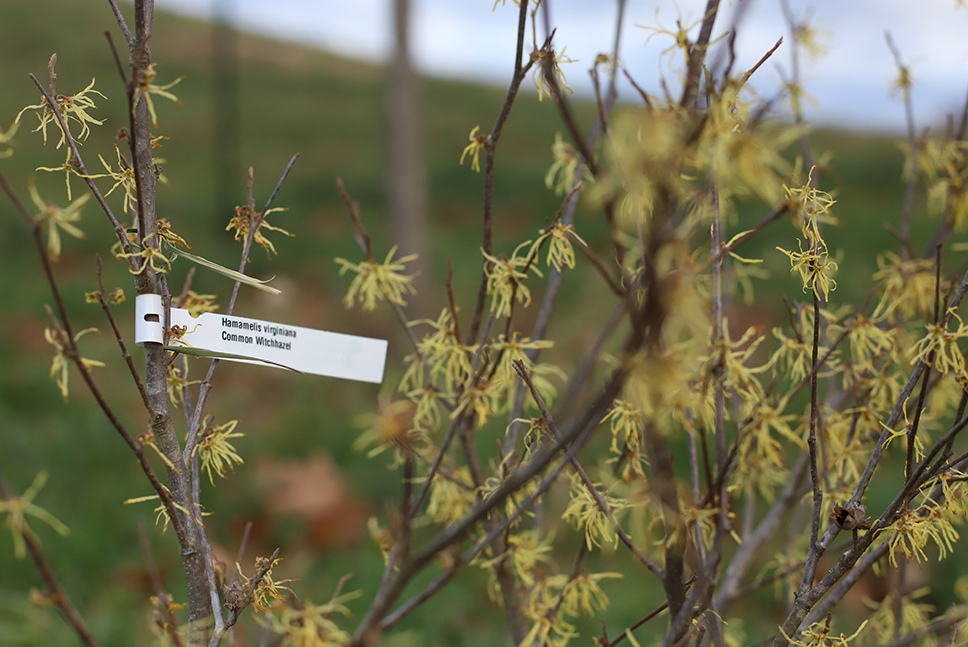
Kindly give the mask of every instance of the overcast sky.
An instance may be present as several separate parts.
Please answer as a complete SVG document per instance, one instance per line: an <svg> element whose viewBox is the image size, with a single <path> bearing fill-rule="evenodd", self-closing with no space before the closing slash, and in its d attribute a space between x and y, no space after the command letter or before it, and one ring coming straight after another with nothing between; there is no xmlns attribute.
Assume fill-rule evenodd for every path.
<svg viewBox="0 0 968 647"><path fill-rule="evenodd" d="M968 87L968 9L956 8L956 0L789 0L796 17L810 16L828 50L821 59L803 61L804 87L819 103L808 112L813 121L874 130L902 130L903 110L900 100L890 95L890 84L897 72L883 36L889 29L915 79L913 96L918 127L941 123L947 113L960 112ZM344 55L376 61L385 60L390 48L390 0L156 0L157 6L205 18L212 16L217 6L230 14L241 29L318 47ZM511 0L492 11L494 0L413 0L413 46L416 63L424 73L506 85L512 70L517 11ZM567 46L567 56L579 61L564 67L569 83L578 93L591 91L587 71L598 53L610 50L617 4L616 0L549 0L557 47ZM737 70L751 67L782 35L786 42L755 78L754 88L770 97L781 85L780 67L786 73L790 68L790 39L778 0L723 0L716 34L727 29L738 6L748 5L737 42ZM669 0L628 0L620 57L637 81L650 92L657 92L660 70L668 73L667 59L659 60L660 53L672 43L671 38L659 35L646 42L651 33L639 26L660 24L676 31L676 4ZM706 0L677 0L685 25L700 20Z"/></svg>

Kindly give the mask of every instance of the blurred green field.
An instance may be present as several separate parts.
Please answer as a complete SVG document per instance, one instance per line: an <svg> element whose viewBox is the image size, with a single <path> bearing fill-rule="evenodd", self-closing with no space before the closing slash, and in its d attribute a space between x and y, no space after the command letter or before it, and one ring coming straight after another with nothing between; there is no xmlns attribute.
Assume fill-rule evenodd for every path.
<svg viewBox="0 0 968 647"><path fill-rule="evenodd" d="M210 510L209 536L232 557L246 521L255 521L255 534L242 566L280 546L286 559L276 575L300 579L294 587L306 600L327 601L338 578L349 570L356 574L347 587L366 594L350 608L359 615L382 573L382 560L366 534L365 519L397 498L398 476L352 449L358 415L375 411L378 393L389 395L402 371L399 358L409 350L392 312L346 310L340 302L349 280L338 276L334 257L361 258L334 179L342 176L372 234L378 256L389 250L382 132L383 70L377 67L247 35L239 40L238 144L241 168L255 167L255 203L262 205L291 155L301 155L276 204L290 209L270 219L296 237L272 236L280 255L271 259L256 249L248 272L258 277L274 276L284 295L274 298L243 290L237 313L300 325L391 339L387 378L381 387L222 363L209 409L219 421L240 418L238 449L247 462L202 495ZM138 524L154 522L151 505L121 506L122 500L150 493L134 461L73 373L70 403L64 404L48 376L51 348L44 342L45 305L51 298L26 229L7 199L0 199L0 366L0 468L20 491L44 468L52 475L37 502L72 528L66 539L35 523L56 570L104 646L148 644L149 591L138 543ZM161 83L185 76L173 90L184 105L157 100L168 186L159 189L159 210L202 256L232 267L241 247L223 230L232 213L217 206L214 89L208 24L157 14L153 50ZM0 128L7 128L21 108L39 99L28 72L46 82L47 60L56 51L60 92L75 93L96 77L103 124L81 150L90 171L101 171L97 153L114 163L113 136L126 122L122 88L102 31L117 29L107 4L73 0L7 0L0 12ZM471 127L490 128L504 98L502 89L426 78L423 84L423 126L430 196L432 284L443 285L448 258L453 258L456 290L468 315L480 274L479 229L483 176L457 164ZM818 131L811 136L816 152L834 151L832 179L844 228L827 232L830 249L844 249L837 300L859 304L870 288L877 250L897 247L881 223L898 223L903 197L900 154L891 138ZM563 130L554 104L538 102L527 81L500 143L495 181L495 249L508 252L552 218L560 201L542 185L555 132ZM490 645L505 642L500 610L483 599L487 576L476 571L435 599L431 613L416 613L386 645ZM74 640L55 613L29 605L26 591L41 584L31 562L13 560L9 537L0 533L0 645L69 645ZM95 288L94 252L105 257L105 284L131 291L129 275L107 253L114 235L91 201L84 215L85 241L67 240L57 274L76 328L107 327L98 308L84 304L82 293ZM760 303L743 325L780 325L780 294L801 294L776 246L794 245L795 231L783 220L742 254L763 258L774 279L758 284ZM552 358L568 369L599 316L603 290L593 275L588 282L565 281L554 334L575 344L556 349ZM30 176L49 200L64 203L63 176L33 170L62 163L63 153L22 127L14 156L0 164L25 200ZM140 433L146 422L107 334L85 337L84 353L110 364L95 375L130 429ZM609 630L619 631L663 599L654 580L645 589L631 574L624 583L609 583ZM156 558L177 600L183 586L173 536L151 532ZM292 492L279 490L280 472L288 472L323 501L292 502L289 513L272 514ZM607 248L600 216L582 208L576 228L594 247ZM217 276L198 273L194 286L198 292L218 294L224 305L230 286ZM936 223L925 218L923 200L916 206L914 242L927 242ZM733 231L744 230L767 213L763 207L741 208ZM589 103L576 102L579 116L586 128L595 113ZM132 301L117 309L125 331L131 328ZM177 262L170 281L179 288L188 268ZM236 181L236 204L245 203L245 177ZM590 622L578 624L584 637L601 630ZM427 312L412 312L412 318L436 316L440 300ZM748 626L751 641L772 625ZM199 378L208 364L193 361L192 375ZM572 554L555 556L566 566ZM251 631L242 641L259 643Z"/></svg>

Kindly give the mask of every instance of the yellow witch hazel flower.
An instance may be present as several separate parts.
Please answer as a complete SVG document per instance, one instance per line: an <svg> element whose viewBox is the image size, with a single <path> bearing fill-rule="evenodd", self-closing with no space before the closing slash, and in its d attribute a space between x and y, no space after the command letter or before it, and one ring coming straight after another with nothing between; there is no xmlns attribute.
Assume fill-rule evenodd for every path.
<svg viewBox="0 0 968 647"><path fill-rule="evenodd" d="M816 223L840 224L839 220L830 211L831 206L836 203L830 193L818 189L813 186L813 175L818 167L814 166L810 169L806 180L802 185L790 187L783 185L787 195L787 199L791 208L791 215L795 217L803 216L799 221L805 235L810 237L806 231L808 228L812 230L817 238L820 238ZM800 174L796 169L792 175L796 176Z"/></svg>
<svg viewBox="0 0 968 647"><path fill-rule="evenodd" d="M573 579L565 586L563 593L563 610L570 615L576 617L581 613L591 616L603 611L609 606L610 601L600 586L600 582L606 579L622 579L623 575L615 572L593 573L584 572Z"/></svg>
<svg viewBox="0 0 968 647"><path fill-rule="evenodd" d="M872 628L882 644L891 640L922 628L927 625L935 609L934 605L926 602L918 602L918 598L923 598L930 593L930 587L923 587L902 596L897 590L889 591L881 601L877 602L865 596L863 603L875 611L870 618ZM896 613L900 608L900 614Z"/></svg>
<svg viewBox="0 0 968 647"><path fill-rule="evenodd" d="M944 140L928 138L918 138L916 159L912 159L910 141L906 140L898 143L897 147L906 154L903 177L908 180L913 172L922 176L931 185L940 178L957 174L965 162L965 152L968 148L968 142L954 139Z"/></svg>
<svg viewBox="0 0 968 647"><path fill-rule="evenodd" d="M517 526L525 516L535 516L531 511L524 514L519 514L524 501L536 493L538 488L538 481L533 479L507 497L504 506L506 516L518 515L511 527ZM482 486L476 489L478 500L488 500L497 492L506 481L506 468L491 464L492 476L487 478ZM504 458L503 466L507 465L508 457Z"/></svg>
<svg viewBox="0 0 968 647"><path fill-rule="evenodd" d="M137 204L137 191L135 179L134 170L120 152L119 147L115 145L116 153L118 161L118 170L114 171L109 163L107 163L99 153L98 157L107 172L107 176L111 178L115 181L114 185L105 193L105 197L109 196L120 186L123 190L125 194L122 205L124 214L128 214L129 209L135 209Z"/></svg>
<svg viewBox="0 0 968 647"><path fill-rule="evenodd" d="M140 97L144 95L151 117L153 126L157 128L157 117L151 96L156 95L170 100L181 105L181 101L173 94L167 91L178 83L185 77L180 77L168 84L161 86L154 84L156 73L155 68L158 63L151 63L147 69L139 69L134 80L135 84L132 108L136 107Z"/></svg>
<svg viewBox="0 0 968 647"><path fill-rule="evenodd" d="M539 230L539 237L533 244L529 257L536 256L539 248L547 239L549 246L547 264L554 267L560 273L563 265L573 270L575 263L575 254L569 236L573 237L587 247L587 243L575 233L573 224L564 225L556 221L550 228Z"/></svg>
<svg viewBox="0 0 968 647"><path fill-rule="evenodd" d="M86 140L90 133L89 124L100 125L104 122L91 117L88 111L96 107L91 95L97 95L102 98L106 98L103 94L93 89L96 80L92 78L91 83L82 91L74 95L64 95L58 94L53 97L69 128L72 121L80 125L80 131L74 139L78 142ZM42 132L44 144L47 144L47 125L53 123L60 131L61 125L51 110L46 100L42 98L39 104L27 106L17 115L17 123L23 114L29 110L39 110L38 118L40 123L32 132ZM67 140L62 130L60 139L56 147L59 149Z"/></svg>
<svg viewBox="0 0 968 647"><path fill-rule="evenodd" d="M510 389L517 381L517 374L512 363L519 360L523 362L525 369L531 377L534 385L539 394L549 405L557 394L557 390L547 377L554 375L564 381L566 377L562 371L550 364L541 364L535 365L527 355L528 351L546 350L552 348L555 343L547 340L533 340L526 337L522 339L516 330L508 340L502 333L492 347L496 351L501 353L501 359L495 374L496 378L502 387ZM530 396L527 402L532 402Z"/></svg>
<svg viewBox="0 0 968 647"><path fill-rule="evenodd" d="M816 296L828 300L829 292L836 289L836 281L830 276L838 270L838 264L829 258L826 244L818 235L816 244L811 244L805 252L802 248L801 242L798 238L799 252L792 252L779 247L775 248L789 257L792 267L791 272L799 272L803 284L803 292L813 291Z"/></svg>
<svg viewBox="0 0 968 647"><path fill-rule="evenodd" d="M182 367L178 366L174 363L170 363L167 367L166 383L168 395L172 406L177 410L179 402L184 404L184 389L194 384L199 384L201 380L189 381L187 378L187 363L183 372Z"/></svg>
<svg viewBox="0 0 968 647"><path fill-rule="evenodd" d="M518 647L533 647L544 645L551 647L566 647L572 639L580 636L572 625L568 623L559 615L553 615L549 613L552 607L552 603L548 603L544 606L539 606L535 609L527 611L527 615L535 623Z"/></svg>
<svg viewBox="0 0 968 647"><path fill-rule="evenodd" d="M260 214L248 205L234 207L235 214L226 227L225 231L235 230L234 238L238 241L242 241L244 245L248 238L251 226L258 218ZM266 221L266 217L273 212L289 210L281 207L268 210L260 223L253 240L266 250L267 257L271 258L271 254L278 254L272 242L267 239L262 233L263 229L279 232L287 237L294 237L294 235L283 229L271 225Z"/></svg>
<svg viewBox="0 0 968 647"><path fill-rule="evenodd" d="M170 245L178 245L187 249L191 249L191 246L181 236L174 232L168 219L164 218L157 221L157 232L160 239Z"/></svg>
<svg viewBox="0 0 968 647"><path fill-rule="evenodd" d="M99 291L85 292L85 303L92 304L100 304L102 297L113 305L119 305L126 301L126 296L122 288L118 287L112 292L108 294Z"/></svg>
<svg viewBox="0 0 968 647"><path fill-rule="evenodd" d="M913 428L913 421L909 420L907 409L909 398L904 401L902 409L905 424L896 430L889 428L882 422L878 421L878 425L889 434L884 443L883 447L887 449L890 445L892 441L898 438L906 439ZM932 417L926 409L920 419L921 423L919 426L918 432L914 437L914 458L916 462L922 461L925 455L924 451L925 447L924 442L921 437L932 422Z"/></svg>
<svg viewBox="0 0 968 647"><path fill-rule="evenodd" d="M421 389L416 389L406 393L407 397L416 405L414 416L414 427L423 431L432 432L438 429L441 423L441 417L439 403L445 396L436 388L431 385Z"/></svg>
<svg viewBox="0 0 968 647"><path fill-rule="evenodd" d="M556 195L564 195L571 190L575 172L579 161L579 156L572 145L564 141L560 132L555 134L555 141L552 147L554 162L545 175L545 184L548 189L554 188Z"/></svg>
<svg viewBox="0 0 968 647"><path fill-rule="evenodd" d="M57 262L60 257L62 247L59 228L74 237L80 239L85 237L85 233L74 224L80 220L81 210L90 197L88 193L75 200L65 209L43 200L37 190L32 178L28 183L28 189L32 200L39 210L35 217L42 227L47 230L48 238L48 254L52 261Z"/></svg>
<svg viewBox="0 0 968 647"><path fill-rule="evenodd" d="M471 478L469 471L466 467L456 468L452 474L453 478L447 478L438 474L431 484L427 515L440 524L446 525L463 518L471 509L476 502L473 491L464 487L460 482L470 482Z"/></svg>
<svg viewBox="0 0 968 647"><path fill-rule="evenodd" d="M241 566L237 563L236 567L241 580L235 585L243 597L253 592L253 606L260 611L267 613L275 602L281 602L285 600L284 591L293 592L286 584L295 580L288 579L274 581L272 577L272 569L283 559L278 557L270 562L271 558L263 557L255 557L254 569L257 574L265 570L265 574L253 590L252 578L245 576L242 572Z"/></svg>
<svg viewBox="0 0 968 647"><path fill-rule="evenodd" d="M187 310L194 319L204 313L213 312L218 311L219 305L215 303L216 295L202 294L197 293L193 290L189 290L182 307Z"/></svg>
<svg viewBox="0 0 968 647"><path fill-rule="evenodd" d="M462 412L473 413L477 419L477 425L479 429L487 424L488 418L498 412L505 392L500 379L491 380L482 379L467 387L462 394L457 406L450 414L450 419L454 421Z"/></svg>
<svg viewBox="0 0 968 647"><path fill-rule="evenodd" d="M386 300L405 307L404 293L416 294L416 292L411 283L413 276L405 276L401 274L407 263L416 259L418 254L408 255L393 261L393 256L396 252L398 246L393 246L382 264L378 264L373 259L359 263L353 263L338 257L334 261L341 265L340 275L350 271L356 273L344 301L346 307L351 308L358 300L364 310L374 310L377 301Z"/></svg>
<svg viewBox="0 0 968 647"><path fill-rule="evenodd" d="M938 547L938 559L943 560L952 549L959 536L946 513L947 500L944 504L939 504L932 499L926 498L920 507L912 509L905 509L895 521L885 529L885 533L891 533L889 541L889 559L892 566L897 569L897 551L902 552L908 562L913 558L920 564L928 562L928 558L925 549L930 541Z"/></svg>
<svg viewBox="0 0 968 647"><path fill-rule="evenodd" d="M681 514L678 520L678 524L670 535L665 538L664 542L666 546L675 544L684 532L685 542L690 545L696 546L696 531L701 536L703 544L707 546L711 545L716 531L716 519L719 514L719 507L696 505L684 500L680 492L679 503ZM742 542L733 530L730 534L735 538L738 544ZM730 512L729 517L735 516Z"/></svg>
<svg viewBox="0 0 968 647"><path fill-rule="evenodd" d="M28 514L46 523L57 532L63 536L69 535L69 529L61 522L48 512L32 502L48 480L48 472L41 471L28 488L21 496L8 499L0 499L0 514L6 514L5 525L11 529L14 547L14 554L17 559L23 559L26 553L26 545L25 536L37 540L36 535L30 527L26 518Z"/></svg>
<svg viewBox="0 0 968 647"><path fill-rule="evenodd" d="M465 147L460 158L460 164L462 165L466 156L469 154L472 158L471 165L472 170L480 172L480 167L479 158L480 152L484 147L490 135L476 135L481 126L475 126L471 131L469 135L470 144Z"/></svg>
<svg viewBox="0 0 968 647"><path fill-rule="evenodd" d="M675 8L677 15L676 25L678 29L674 31L665 27L659 20L659 7L655 11L656 27L645 25L636 25L640 28L653 32L646 40L646 44L656 36L667 36L672 38L674 42L660 53L660 59L666 56L670 57L668 64L671 71L676 49L683 55L683 64L687 65L690 52L694 46L687 33L700 25L703 21L703 16L692 22L688 22L689 17L683 18L676 3ZM725 35L707 44L707 48L725 36Z"/></svg>
<svg viewBox="0 0 968 647"><path fill-rule="evenodd" d="M948 224L960 231L964 229L968 218L968 186L965 181L964 168L968 143L957 140L939 140L924 137L918 140L916 159L912 159L910 142L904 142L897 145L906 154L904 176L908 180L913 173L921 176L927 184L928 202L928 211L934 214L947 212Z"/></svg>
<svg viewBox="0 0 968 647"><path fill-rule="evenodd" d="M12 156L13 152L13 137L16 133L20 124L15 121L11 127L5 132L0 128L0 159L8 158Z"/></svg>
<svg viewBox="0 0 968 647"><path fill-rule="evenodd" d="M630 452L637 453L640 445L640 437L643 426L643 413L639 407L632 403L621 399L615 399L611 410L603 420L610 420L612 439L610 450L614 453L621 453L626 447ZM622 438L623 447L619 447L619 438Z"/></svg>
<svg viewBox="0 0 968 647"><path fill-rule="evenodd" d="M171 261L158 249L148 243L146 238L146 244L138 251L127 253L116 253L116 257L120 259L140 258L137 269L129 268L129 272L136 275L143 273L150 267L152 271L163 274L167 272L171 269Z"/></svg>
<svg viewBox="0 0 968 647"><path fill-rule="evenodd" d="M787 163L780 154L801 133L798 127L781 128L766 124L746 125L752 104L741 99L741 92L744 81L740 80L726 80L726 87L719 93L713 93L709 98L706 121L697 145L695 158L692 162L696 172L710 171L714 173L719 192L720 201L724 208L730 208L733 195L755 195L768 204L775 204L781 196L779 171L787 172Z"/></svg>
<svg viewBox="0 0 968 647"><path fill-rule="evenodd" d="M886 319L891 323L895 323L899 314L901 319L907 321L919 316L928 317L933 313L935 276L931 259L912 258L904 261L894 252L886 252L878 255L877 262L879 269L873 276L874 280L882 282L882 293L881 298L872 315L873 320L879 322Z"/></svg>
<svg viewBox="0 0 968 647"><path fill-rule="evenodd" d="M535 62L533 76L533 80L537 89L539 101L542 101L544 97L553 98L553 92L545 76L544 65L550 65L559 89L563 89L573 93L560 66L563 63L573 63L578 61L565 56L565 47L557 55L553 49L543 50L534 50L531 54L531 60Z"/></svg>
<svg viewBox="0 0 968 647"><path fill-rule="evenodd" d="M849 637L842 633L838 636L834 636L830 634L831 617L828 613L825 623L815 622L802 632L800 639L795 641L784 633L784 636L789 640L791 644L800 647L848 647L848 643L856 638L867 625L869 621L865 620L855 632Z"/></svg>
<svg viewBox="0 0 968 647"><path fill-rule="evenodd" d="M599 507L593 496L576 471L571 477L570 502L562 516L563 520L568 521L576 530L585 529L587 548L600 547L603 541L612 543L613 547L617 547L619 539L606 515ZM625 499L610 496L604 492L600 486L596 486L610 512L614 513L630 506L630 502Z"/></svg>
<svg viewBox="0 0 968 647"><path fill-rule="evenodd" d="M874 370L873 360L885 353L892 353L894 345L891 332L880 328L873 320L866 317L862 314L857 314L851 322L846 336L850 347L851 360L855 369L864 370ZM829 328L831 335L838 335L840 331L840 326L833 325Z"/></svg>
<svg viewBox="0 0 968 647"><path fill-rule="evenodd" d="M964 231L968 222L968 184L960 172L937 181L928 188L928 204L929 212L936 213L943 213L947 207L947 224L960 232Z"/></svg>
<svg viewBox="0 0 968 647"><path fill-rule="evenodd" d="M88 179L91 179L103 177L103 175L82 175L75 166L73 162L73 154L69 147L66 151L66 157L61 166L55 167L47 167L41 166L36 168L37 171L42 171L55 173L58 172L64 172L65 176L65 183L68 200L72 200L72 190L70 180L72 175Z"/></svg>
<svg viewBox="0 0 968 647"><path fill-rule="evenodd" d="M552 564L553 541L554 535L548 533L542 534L535 530L526 530L519 533L508 535L508 552L480 565L486 568L501 560L508 558L515 573L520 581L527 587L534 586L540 564Z"/></svg>
<svg viewBox="0 0 968 647"><path fill-rule="evenodd" d="M946 324L940 324L930 323L926 324L927 334L922 338L909 350L908 354L912 365L920 361L930 363L930 359L933 352L933 366L944 375L953 370L957 374L965 374L965 359L958 345L958 339L968 337L968 327L957 314L951 311L959 323L958 328L953 331L948 329Z"/></svg>
<svg viewBox="0 0 968 647"><path fill-rule="evenodd" d="M44 334L46 341L56 348L50 371L50 379L55 381L65 401L67 401L69 393L68 386L68 367L72 361L71 354L71 344L68 340L67 332L57 329L45 328ZM102 362L81 357L80 361L87 370L93 367L103 367L107 365ZM92 332L97 332L97 328L88 328L77 333L73 338L74 345L82 335Z"/></svg>
<svg viewBox="0 0 968 647"><path fill-rule="evenodd" d="M771 431L801 447L803 442L791 429L788 423L797 416L791 415L782 415L782 405L776 406L760 401L752 410L749 423L743 427L741 437L741 455L747 459L742 462L742 468L757 467L772 469L782 468L784 464L783 446Z"/></svg>
<svg viewBox="0 0 968 647"><path fill-rule="evenodd" d="M805 52L809 58L814 60L822 57L827 52L827 46L826 42L830 39L831 34L825 30L820 30L812 26L808 20L804 20L795 24L794 37L797 46Z"/></svg>
<svg viewBox="0 0 968 647"><path fill-rule="evenodd" d="M495 317L510 315L513 299L526 307L531 303L530 291L524 284L527 268L533 271L539 276L544 276L534 265L531 258L518 256L520 250L531 244L530 240L518 246L514 251L510 259L503 255L497 257L487 254L482 248L481 251L486 260L485 269L487 276L487 291L492 298L490 311L494 313ZM525 271L520 270L525 267Z"/></svg>
<svg viewBox="0 0 968 647"><path fill-rule="evenodd" d="M348 617L351 612L341 603L347 600L349 596L343 596L326 604L318 605L308 602L300 601L283 605L276 616L275 612L267 616L267 625L272 632L282 637L282 645L297 647L342 647L350 642L350 635L341 629L331 618L334 611Z"/></svg>
<svg viewBox="0 0 968 647"><path fill-rule="evenodd" d="M774 376L778 374L786 375L794 385L804 379L811 369L812 349L801 339L797 337L787 337L780 327L772 329L773 336L781 343L771 357L769 364L773 369Z"/></svg>
<svg viewBox="0 0 968 647"><path fill-rule="evenodd" d="M745 365L765 338L757 328L750 328L736 342L730 339L728 325L723 325L723 339L717 342L709 355L701 358L704 362L703 373L710 378L715 368L720 365L724 370L725 385L729 388L734 388L743 399L749 401L756 400L762 393L762 387L755 375L763 372L768 368L769 364L754 368Z"/></svg>
<svg viewBox="0 0 968 647"><path fill-rule="evenodd" d="M432 375L435 381L442 379L444 390L450 395L470 375L471 369L470 354L474 351L473 347L463 345L457 335L450 309L444 308L436 321L426 319L413 321L410 325L425 324L433 327L434 331L424 336L417 347L427 360ZM423 368L418 358L413 361L407 373L408 379L401 382L401 390L410 390L404 388L404 383L415 386L422 385Z"/></svg>
<svg viewBox="0 0 968 647"><path fill-rule="evenodd" d="M402 462L403 456L413 456L425 442L426 438L424 433L414 428L413 423L416 406L411 400L397 400L389 403L379 400L379 415L370 414L359 417L359 424L367 428L352 445L355 450L360 451L368 447L372 447L366 456L373 457L391 448L395 451L395 462Z"/></svg>
<svg viewBox="0 0 968 647"><path fill-rule="evenodd" d="M561 602L561 592L567 581L568 576L562 573L550 576L542 575L529 585L521 607L525 617L533 623L532 628L517 647L565 647L575 638L579 637L574 626L564 619L564 614L557 613Z"/></svg>
<svg viewBox="0 0 968 647"><path fill-rule="evenodd" d="M203 422L201 435L195 450L202 462L202 469L209 475L211 485L214 485L213 471L221 478L226 478L225 468L234 469L234 464L243 464L243 460L237 453L235 448L228 440L246 435L235 431L239 420L234 420L218 425L213 424L214 415L209 414Z"/></svg>
<svg viewBox="0 0 968 647"><path fill-rule="evenodd" d="M170 522L170 518L164 503L162 502L153 510L156 514L155 527L159 522L163 522L162 530L162 534L165 533ZM156 494L139 497L136 497L127 499L122 502L123 505L127 505L152 501L157 501L161 498ZM189 510L176 502L172 501L174 508L189 518L193 515ZM210 516L214 513L201 511L201 517ZM170 491L166 486L162 485L166 492L170 495ZM201 525L201 521L197 522Z"/></svg>

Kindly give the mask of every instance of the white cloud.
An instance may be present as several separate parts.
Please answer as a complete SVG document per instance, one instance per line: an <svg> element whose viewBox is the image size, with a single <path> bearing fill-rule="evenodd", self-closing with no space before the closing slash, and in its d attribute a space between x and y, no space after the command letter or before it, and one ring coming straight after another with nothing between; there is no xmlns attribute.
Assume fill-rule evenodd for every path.
<svg viewBox="0 0 968 647"><path fill-rule="evenodd" d="M968 45L962 35L968 31L968 11L955 9L954 0L926 0L917 4L906 0L815 0L807 2L790 1L797 16L812 15L816 27L827 32L828 55L816 62L803 61L802 71L807 91L818 99L822 110L811 113L815 119L863 128L900 129L904 119L898 102L887 95L896 70L882 34L890 30L917 82L914 90L915 112L920 124L939 123L947 112L960 109L968 82ZM341 54L382 61L390 51L390 0L159 0L157 6L208 18L215 4L231 8L241 28L325 48ZM492 11L493 0L414 0L413 52L418 67L431 74L506 83L512 71L518 9L510 1ZM617 2L606 0L549 0L554 25L558 27L556 42L567 46L567 55L580 61L564 68L570 83L577 92L591 92L587 71L597 54L611 48ZM737 69L748 69L783 35L785 44L753 79L757 88L766 95L781 86L777 66L790 70L789 34L777 0L743 0L749 8L737 39ZM658 34L645 46L649 33L635 25L654 24L659 6L658 21L675 31L677 15L672 1L628 0L621 57L640 84L652 91L658 90L659 53L673 43L670 37ZM687 25L698 20L704 11L706 0L679 0L678 7ZM717 33L727 28L739 0L723 3ZM530 51L532 27L528 26L526 53ZM539 14L538 38L544 34Z"/></svg>

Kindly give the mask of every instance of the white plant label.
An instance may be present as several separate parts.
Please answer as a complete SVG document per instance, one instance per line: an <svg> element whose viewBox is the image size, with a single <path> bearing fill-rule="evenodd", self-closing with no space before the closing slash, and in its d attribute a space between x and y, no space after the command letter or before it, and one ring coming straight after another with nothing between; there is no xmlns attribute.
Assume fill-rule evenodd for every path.
<svg viewBox="0 0 968 647"><path fill-rule="evenodd" d="M291 369L306 373L374 383L382 383L388 343L384 340L330 332L255 319L209 313L193 318L186 309L171 308L168 329L175 334L169 336L168 345L182 346L224 355L221 359ZM146 342L165 343L165 316L160 295L147 294L136 297L135 342L140 347Z"/></svg>
<svg viewBox="0 0 968 647"><path fill-rule="evenodd" d="M252 359L225 357L232 361L260 364L262 359L301 372L374 383L382 383L387 349L387 340L349 335L253 319L209 313L193 318L186 309L171 308L171 326L183 327L185 331L178 342L171 338L170 345L181 345L234 355L242 355Z"/></svg>
<svg viewBox="0 0 968 647"><path fill-rule="evenodd" d="M382 383L387 349L387 341L253 319L209 313L193 318L186 309L171 308L171 327L178 326L186 329L180 340L170 339L170 345L186 345L196 348L233 355L242 355L252 359L225 357L232 361L261 364L263 360L302 372L339 378L375 383Z"/></svg>

